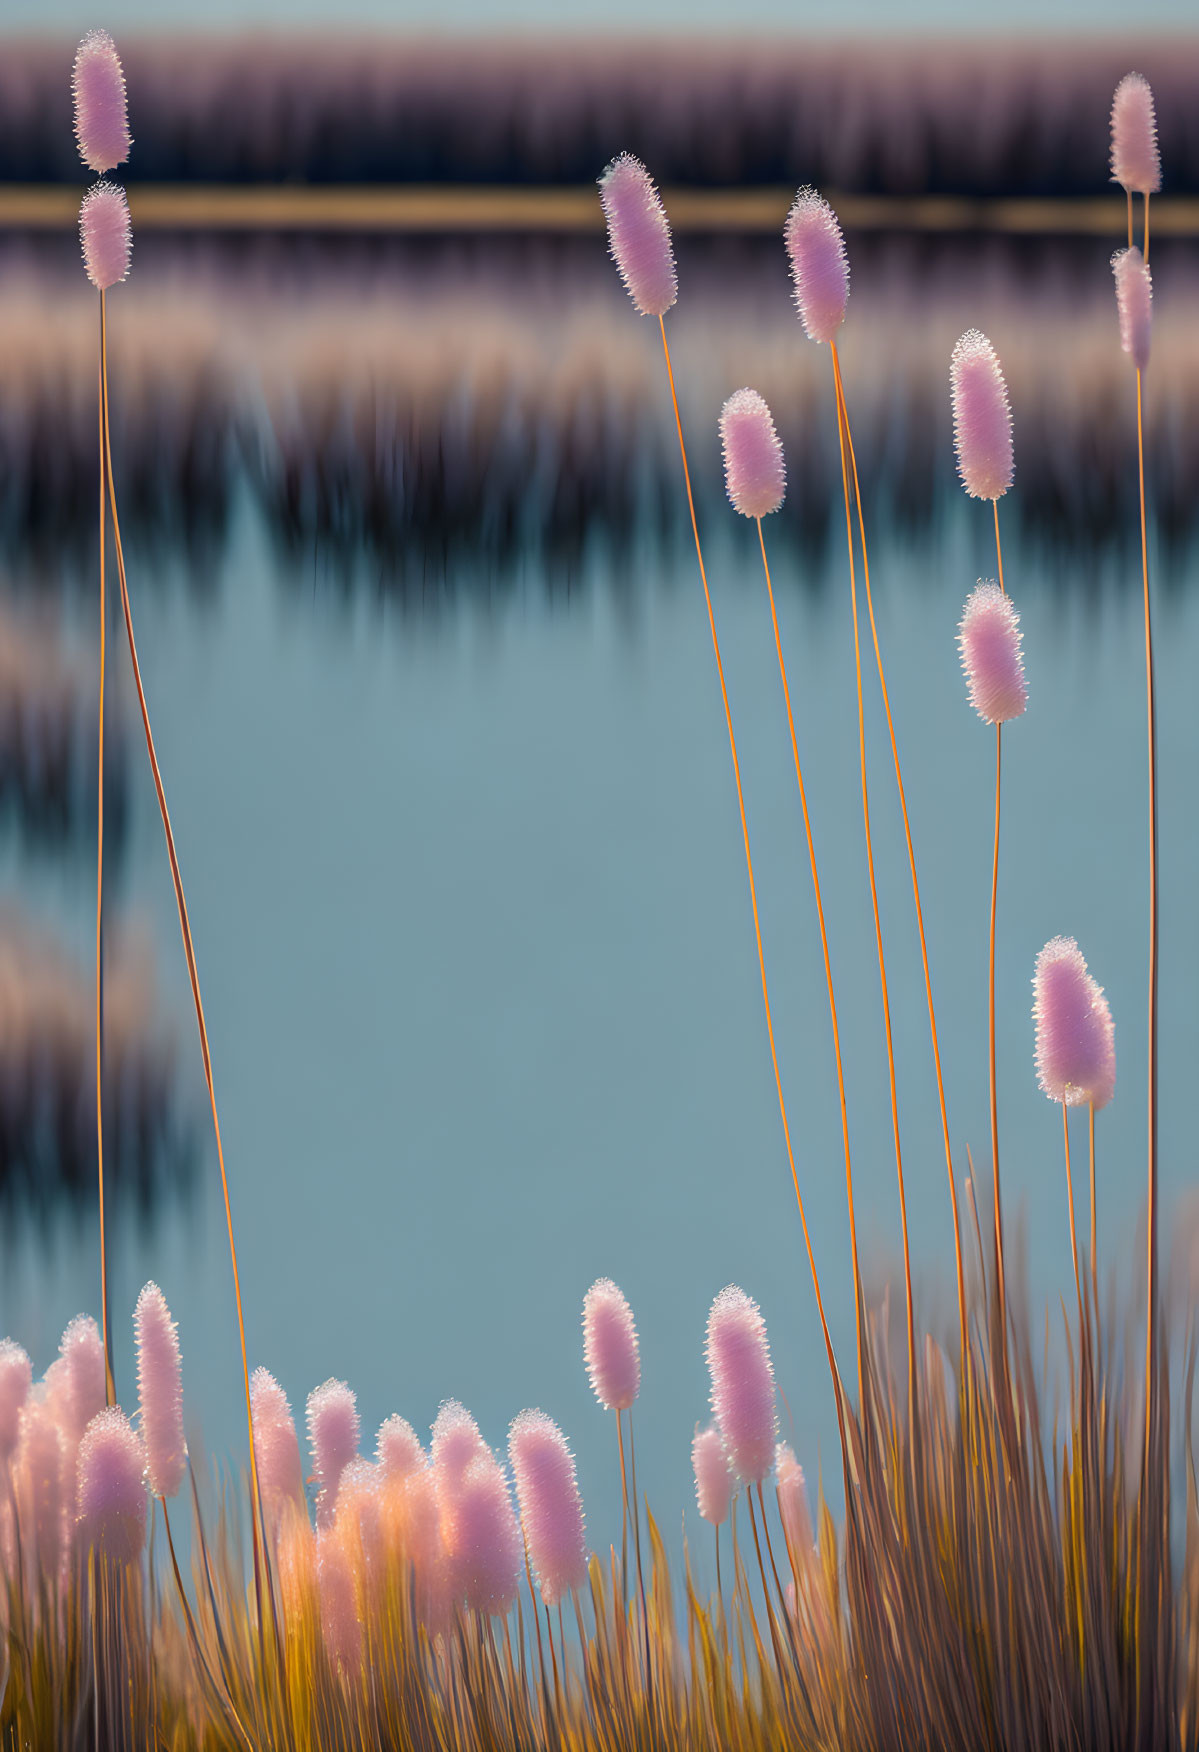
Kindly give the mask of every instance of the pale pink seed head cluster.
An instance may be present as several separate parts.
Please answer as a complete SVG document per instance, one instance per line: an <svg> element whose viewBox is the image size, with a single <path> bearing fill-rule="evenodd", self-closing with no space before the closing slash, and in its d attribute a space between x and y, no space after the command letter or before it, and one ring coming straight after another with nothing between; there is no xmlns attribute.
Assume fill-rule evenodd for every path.
<svg viewBox="0 0 1199 1752"><path fill-rule="evenodd" d="M292 1508L301 1510L305 1505L303 1473L296 1428L287 1396L273 1375L260 1366L251 1376L251 1413L259 1484L265 1511L276 1519Z"/></svg>
<svg viewBox="0 0 1199 1752"><path fill-rule="evenodd" d="M80 234L85 268L88 278L97 289L105 291L126 278L130 267L132 244L131 223L125 191L115 184L100 181L84 196L80 211Z"/></svg>
<svg viewBox="0 0 1199 1752"><path fill-rule="evenodd" d="M832 343L844 320L849 290L849 270L843 234L833 209L813 188L800 188L785 222L784 239L790 262L796 305L807 336L815 341Z"/></svg>
<svg viewBox="0 0 1199 1752"><path fill-rule="evenodd" d="M768 405L759 393L748 387L733 393L724 403L719 420L728 497L736 510L746 517L757 519L777 511L783 503L786 487L786 473L783 449Z"/></svg>
<svg viewBox="0 0 1199 1752"><path fill-rule="evenodd" d="M472 1414L457 1400L446 1400L440 1407L432 1428L430 1450L432 1468L439 1493L452 1488L471 1462L488 1452L477 1423Z"/></svg>
<svg viewBox="0 0 1199 1752"><path fill-rule="evenodd" d="M1035 1062L1039 1085L1048 1098L1072 1106L1092 1104L1097 1108L1107 1105L1114 1093L1116 1070L1113 1023L1107 999L1088 971L1087 964L1073 938L1057 937L1046 944L1037 957L1034 979Z"/></svg>
<svg viewBox="0 0 1199 1752"><path fill-rule="evenodd" d="M144 1447L124 1413L116 1406L103 1409L89 1422L79 1446L77 1465L77 1525L84 1549L94 1548L118 1563L132 1563L140 1557L146 1539L147 1501L144 1479L146 1460Z"/></svg>
<svg viewBox="0 0 1199 1752"><path fill-rule="evenodd" d="M640 1386L640 1363L638 1337L631 1308L623 1293L611 1279L603 1278L596 1281L586 1293L583 1307L584 1359L590 1383L598 1401L606 1409L619 1411L629 1409L636 1400Z"/></svg>
<svg viewBox="0 0 1199 1752"><path fill-rule="evenodd" d="M789 1550L797 1561L806 1558L814 1548L815 1540L804 1474L795 1454L788 1444L780 1442L777 1447L775 1463L779 1512Z"/></svg>
<svg viewBox="0 0 1199 1752"><path fill-rule="evenodd" d="M20 1431L20 1414L28 1398L32 1384L32 1366L30 1358L23 1348L9 1338L0 1342L0 1464L7 1462L16 1450Z"/></svg>
<svg viewBox="0 0 1199 1752"><path fill-rule="evenodd" d="M122 65L112 38L103 30L93 30L82 39L76 54L72 78L75 136L82 160L92 171L103 172L114 168L128 158L131 145L128 123L126 89Z"/></svg>
<svg viewBox="0 0 1199 1752"><path fill-rule="evenodd" d="M74 1519L74 1448L68 1449L49 1401L36 1392L26 1402L20 1421L20 1438L13 1470L13 1493L20 1531L21 1557L31 1579L43 1574L49 1580L61 1571L69 1550L70 1529Z"/></svg>
<svg viewBox="0 0 1199 1752"><path fill-rule="evenodd" d="M410 1423L397 1414L392 1414L381 1424L376 1441L376 1457L385 1481L402 1481L425 1464L425 1455L420 1441Z"/></svg>
<svg viewBox="0 0 1199 1752"><path fill-rule="evenodd" d="M745 1482L761 1482L773 1464L777 1425L774 1378L765 1323L757 1304L738 1287L729 1285L715 1298L708 1319L706 1357L710 1373L712 1410L734 1473Z"/></svg>
<svg viewBox="0 0 1199 1752"><path fill-rule="evenodd" d="M967 600L958 630L958 643L971 705L986 722L997 725L1024 714L1027 701L1027 687L1024 674L1019 616L1010 598L992 581L981 581Z"/></svg>
<svg viewBox="0 0 1199 1752"><path fill-rule="evenodd" d="M332 1520L341 1473L358 1452L359 1424L355 1394L344 1381L330 1379L310 1393L307 1403L307 1427L314 1474L321 1487L318 1503L318 1524L325 1525Z"/></svg>
<svg viewBox="0 0 1199 1752"><path fill-rule="evenodd" d="M719 1428L712 1426L695 1434L692 1446L692 1460L699 1514L714 1526L720 1526L728 1518L734 1482Z"/></svg>
<svg viewBox="0 0 1199 1752"><path fill-rule="evenodd" d="M1137 371L1146 371L1150 355L1152 324L1152 282L1150 270L1138 247L1117 251L1112 260L1122 349L1131 356Z"/></svg>
<svg viewBox="0 0 1199 1752"><path fill-rule="evenodd" d="M658 190L645 166L627 151L612 161L599 178L600 197L608 228L609 248L627 290L640 314L662 317L677 300L677 275L668 219Z"/></svg>
<svg viewBox="0 0 1199 1752"><path fill-rule="evenodd" d="M999 360L989 339L978 330L969 330L958 340L951 358L951 392L955 448L960 478L969 496L995 501L1010 489L1014 473L1012 422L1006 386Z"/></svg>
<svg viewBox="0 0 1199 1752"><path fill-rule="evenodd" d="M335 1514L335 1524L347 1550L352 1553L359 1571L374 1568L382 1543L382 1476L376 1464L362 1457L354 1457L343 1470L338 1485Z"/></svg>
<svg viewBox="0 0 1199 1752"><path fill-rule="evenodd" d="M87 1427L106 1404L106 1382L103 1343L96 1321L89 1315L80 1314L70 1321L61 1339L59 1357L47 1373L47 1384L65 1437L72 1446L77 1445Z"/></svg>
<svg viewBox="0 0 1199 1752"><path fill-rule="evenodd" d="M583 1511L572 1453L559 1427L543 1412L529 1409L515 1418L509 1433L509 1457L517 1491L522 1527L530 1561L536 1573L544 1602L552 1607L586 1579L587 1559Z"/></svg>
<svg viewBox="0 0 1199 1752"><path fill-rule="evenodd" d="M515 1600L523 1554L521 1535L504 1472L489 1450L470 1462L458 1483L453 1512L453 1560L457 1591L470 1611L504 1617Z"/></svg>
<svg viewBox="0 0 1199 1752"><path fill-rule="evenodd" d="M152 1281L144 1286L135 1308L134 1318L141 1433L146 1452L147 1482L152 1495L162 1498L176 1495L186 1472L187 1447L184 1434L181 1359L177 1330L161 1290Z"/></svg>
<svg viewBox="0 0 1199 1752"><path fill-rule="evenodd" d="M1111 115L1111 179L1130 191L1149 194L1158 192L1162 185L1154 102L1150 86L1141 74L1132 72L1122 78L1115 90Z"/></svg>

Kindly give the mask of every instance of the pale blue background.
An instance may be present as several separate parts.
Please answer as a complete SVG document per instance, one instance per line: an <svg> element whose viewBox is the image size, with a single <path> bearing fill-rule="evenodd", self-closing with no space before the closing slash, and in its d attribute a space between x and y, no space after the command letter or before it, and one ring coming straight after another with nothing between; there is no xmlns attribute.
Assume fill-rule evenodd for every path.
<svg viewBox="0 0 1199 1752"><path fill-rule="evenodd" d="M925 0L901 7L884 0L848 0L837 6L796 4L793 0L747 0L734 6L721 0L580 0L565 9L558 0L429 0L424 4L395 5L394 0L351 0L334 8L327 0L212 0L201 7L163 6L159 0L103 0L81 5L78 0L11 0L5 15L5 27L76 32L101 24L113 31L132 29L193 31L254 26L303 27L335 22L339 30L361 25L390 31L550 29L601 32L646 29L690 33L736 29L739 34L757 30L845 36L858 32L889 34L925 31L993 33L1010 36L1027 30L1065 35L1195 29L1194 0L1149 0L1132 11L1123 0L1009 0L1004 6L959 4L959 0Z"/></svg>

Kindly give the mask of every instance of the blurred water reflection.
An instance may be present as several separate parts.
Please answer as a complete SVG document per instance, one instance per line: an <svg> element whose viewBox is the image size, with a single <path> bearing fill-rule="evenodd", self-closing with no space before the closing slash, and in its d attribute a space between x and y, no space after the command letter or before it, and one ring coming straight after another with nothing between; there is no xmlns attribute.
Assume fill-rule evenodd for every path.
<svg viewBox="0 0 1199 1752"><path fill-rule="evenodd" d="M654 325L632 317L592 239L218 245L146 240L132 282L113 297L114 428L129 531L156 562L182 551L197 589L206 587L225 537L235 480L247 478L283 557L294 564L317 547L341 577L420 603L440 602L479 558L495 580L539 557L551 581L575 570L588 540L600 535L619 554L634 540L673 544L683 537ZM1135 537L1135 451L1127 417L1128 371L1118 348L1106 242L885 236L851 239L855 289L843 353L861 454L880 511L915 540L933 529L949 452L948 353L964 327L985 327L1004 361L1020 431L1020 494L1012 509L1027 534L1061 552L1094 554ZM756 238L682 244L683 299L671 320L698 475L707 487L719 479L714 416L727 392L749 381L773 402L787 449L792 499L778 537L814 563L836 529L834 479L825 435L830 397L826 356L805 342L790 305L782 245ZM7 254L1 297L9 386L0 418L0 547L12 565L55 574L89 569L95 438L89 305L71 252L52 243ZM1194 533L1199 452L1199 335L1191 318L1199 282L1190 245L1169 239L1154 246L1158 293L1147 409L1152 507L1167 559Z"/></svg>
<svg viewBox="0 0 1199 1752"><path fill-rule="evenodd" d="M495 1441L522 1404L544 1403L576 1440L597 1542L619 1528L619 1490L580 1365L576 1310L592 1277L610 1272L630 1294L645 1336L646 1390L638 1441L644 1485L670 1525L687 1494L687 1447L706 1395L699 1339L709 1298L732 1277L763 1301L804 1464L831 1453L833 1423L774 1109L724 731L654 345L593 241L219 243L162 239L140 245L133 281L111 300L120 486L141 652L196 934L242 1254L251 1360L274 1367L294 1401L330 1373L353 1380L367 1427L395 1408L427 1426L442 1396L460 1394ZM1050 1301L1069 1270L1057 1125L1031 1078L1028 982L1036 949L1059 930L1077 934L1117 1016L1121 1089L1103 1125L1100 1230L1105 1260L1130 1280L1142 1196L1144 768L1131 379L1118 349L1106 245L888 238L850 240L855 280L843 355L872 527L872 562L930 924L956 1151L986 1163L985 977L992 747L966 709L952 636L963 597L994 560L987 516L957 492L949 442L948 359L958 333L978 323L1000 348L1016 409L1017 485L1003 509L1008 580L1024 615L1031 709L1006 743L999 1063L1010 1205L1029 1207L1032 1295ZM849 1068L865 1242L875 1281L887 1281L897 1248L894 1177L856 795L856 726L827 355L805 342L790 308L781 247L730 239L684 245L675 351L745 772L784 1067L838 1345L851 1343L844 1205L819 952L753 532L729 514L720 490L714 416L728 390L753 382L775 403L790 458L791 495L769 532L826 888ZM6 248L0 296L7 393L0 411L0 549L20 597L53 597L78 651L94 638L94 307L67 241ZM1148 396L1155 579L1161 588L1163 867L1163 1179L1171 1201L1191 1178L1189 1023L1199 932L1188 889L1199 851L1192 784L1196 425L1195 265L1184 246L1154 244L1158 318ZM200 1202L161 1200L152 1233L115 1221L112 1301L119 1329L144 1277L161 1280L181 1323L191 1405L218 1453L240 1456L235 1343L212 1150L199 1144ZM947 1199L903 849L873 692L868 707L920 1298L932 1324L951 1316ZM23 1192L48 1214L90 1177L86 1002L94 868L84 830L49 877L17 828L5 848L5 878L56 934L46 952L75 1063ZM133 1004L160 1138L188 1107L198 1073L171 893L150 783L133 745L121 906L151 922L158 992ZM97 1300L95 1224L50 1226L49 1262L17 1245L0 1284L0 1326L45 1355L70 1315Z"/></svg>

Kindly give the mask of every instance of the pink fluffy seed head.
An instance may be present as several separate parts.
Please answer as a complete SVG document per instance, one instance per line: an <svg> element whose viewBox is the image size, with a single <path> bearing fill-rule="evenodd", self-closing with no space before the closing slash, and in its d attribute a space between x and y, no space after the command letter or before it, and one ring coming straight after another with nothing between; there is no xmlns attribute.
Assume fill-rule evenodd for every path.
<svg viewBox="0 0 1199 1752"><path fill-rule="evenodd" d="M470 1611L504 1617L515 1600L523 1554L521 1534L503 1470L491 1453L470 1462L459 1484L453 1517L454 1548L453 1555L456 1583Z"/></svg>
<svg viewBox="0 0 1199 1752"><path fill-rule="evenodd" d="M768 405L758 392L744 387L730 396L722 408L719 424L724 459L726 490L735 509L744 516L756 519L777 511L783 503L786 487L786 472L782 446Z"/></svg>
<svg viewBox="0 0 1199 1752"><path fill-rule="evenodd" d="M176 1326L161 1290L152 1282L146 1284L139 1296L134 1316L141 1431L146 1451L147 1481L151 1494L163 1498L177 1494L186 1470L187 1449L184 1433L181 1358Z"/></svg>
<svg viewBox="0 0 1199 1752"><path fill-rule="evenodd" d="M733 1472L746 1482L761 1482L773 1464L777 1425L774 1378L765 1324L757 1304L738 1287L729 1285L716 1297L710 1312L707 1331L706 1358L710 1372L712 1408Z"/></svg>
<svg viewBox="0 0 1199 1752"><path fill-rule="evenodd" d="M0 1464L7 1462L16 1450L19 1436L20 1414L28 1398L32 1383L32 1365L29 1357L23 1348L9 1338L0 1342Z"/></svg>
<svg viewBox="0 0 1199 1752"><path fill-rule="evenodd" d="M777 1493L780 1516L789 1549L799 1560L813 1551L815 1542L804 1473L793 1451L787 1443L779 1443L776 1452Z"/></svg>
<svg viewBox="0 0 1199 1752"><path fill-rule="evenodd" d="M381 1426L376 1441L376 1458L384 1478L388 1481L405 1479L425 1464L425 1455L420 1441L411 1425L398 1414L391 1414Z"/></svg>
<svg viewBox="0 0 1199 1752"><path fill-rule="evenodd" d="M305 1504L303 1472L296 1429L287 1396L269 1371L259 1366L251 1377L251 1410L257 1468L264 1509L276 1518L290 1508L302 1509Z"/></svg>
<svg viewBox="0 0 1199 1752"><path fill-rule="evenodd" d="M843 234L833 209L813 188L800 188L786 220L784 232L785 245L790 261L795 301L807 336L818 342L833 342L845 316L849 287L849 270Z"/></svg>
<svg viewBox="0 0 1199 1752"><path fill-rule="evenodd" d="M732 1499L733 1479L723 1441L718 1427L710 1427L695 1434L692 1446L692 1460L699 1514L714 1526L719 1526L727 1519Z"/></svg>
<svg viewBox="0 0 1199 1752"><path fill-rule="evenodd" d="M584 1519L573 1455L559 1427L545 1414L536 1410L523 1411L512 1423L509 1436L509 1454L530 1562L537 1574L544 1603L552 1606L585 1581L587 1566Z"/></svg>
<svg viewBox="0 0 1199 1752"><path fill-rule="evenodd" d="M1116 1072L1113 1022L1104 993L1088 972L1086 963L1074 939L1059 937L1048 942L1037 957L1034 976L1035 1063L1039 1085L1048 1098L1068 1105L1106 1105L1114 1093Z"/></svg>
<svg viewBox="0 0 1199 1752"><path fill-rule="evenodd" d="M20 1439L14 1464L12 1480L21 1536L21 1552L32 1576L43 1575L50 1581L58 1572L69 1549L69 1521L74 1511L66 1445L49 1403L36 1397L28 1400L21 1418Z"/></svg>
<svg viewBox="0 0 1199 1752"><path fill-rule="evenodd" d="M1014 469L1011 413L1001 366L990 340L978 330L969 330L958 340L951 358L951 392L955 448L960 478L969 496L993 501L1004 495L1012 484Z"/></svg>
<svg viewBox="0 0 1199 1752"><path fill-rule="evenodd" d="M80 211L80 234L85 268L88 278L97 289L105 291L126 278L130 267L132 245L131 222L125 192L117 185L101 181L84 195Z"/></svg>
<svg viewBox="0 0 1199 1752"><path fill-rule="evenodd" d="M677 277L669 223L659 192L645 166L631 154L625 152L613 160L598 179L601 201L608 228L609 248L627 290L640 314L662 317L677 300Z"/></svg>
<svg viewBox="0 0 1199 1752"><path fill-rule="evenodd" d="M1112 258L1122 349L1131 356L1138 371L1145 371L1149 362L1152 325L1152 283L1150 271L1138 247L1117 252Z"/></svg>
<svg viewBox="0 0 1199 1752"><path fill-rule="evenodd" d="M455 1400L446 1400L441 1406L432 1428L431 1445L431 1463L439 1494L445 1489L451 1489L472 1461L488 1452L475 1419L465 1407Z"/></svg>
<svg viewBox="0 0 1199 1752"><path fill-rule="evenodd" d="M382 1540L382 1476L376 1464L357 1456L343 1469L338 1487L335 1520L336 1525L357 1563L370 1563L380 1549Z"/></svg>
<svg viewBox="0 0 1199 1752"><path fill-rule="evenodd" d="M1162 186L1154 102L1150 86L1142 75L1134 72L1123 76L1115 91L1111 115L1111 179L1130 191L1149 194L1158 192Z"/></svg>
<svg viewBox="0 0 1199 1752"><path fill-rule="evenodd" d="M1018 614L1011 601L993 581L980 581L966 602L958 632L958 644L971 705L986 722L997 725L1024 714L1027 701L1027 687L1024 674Z"/></svg>
<svg viewBox="0 0 1199 1752"><path fill-rule="evenodd" d="M92 171L103 172L114 168L128 159L131 143L128 125L126 89L121 62L111 37L103 30L94 30L84 37L77 49L72 78L75 136L82 160Z"/></svg>
<svg viewBox="0 0 1199 1752"><path fill-rule="evenodd" d="M90 1422L106 1405L106 1385L103 1343L98 1326L92 1316L80 1314L69 1323L60 1342L61 1373L55 1376L55 1399L65 1436L72 1445L77 1444Z"/></svg>
<svg viewBox="0 0 1199 1752"><path fill-rule="evenodd" d="M93 1547L117 1562L128 1563L138 1560L145 1544L147 1501L144 1480L146 1460L144 1447L123 1412L115 1406L100 1411L89 1423L79 1446L77 1469L77 1523L84 1548Z"/></svg>
<svg viewBox="0 0 1199 1752"><path fill-rule="evenodd" d="M584 1357L590 1383L598 1401L606 1409L619 1411L629 1409L637 1398L640 1385L639 1344L633 1315L627 1299L611 1279L596 1280L586 1294L583 1306Z"/></svg>
<svg viewBox="0 0 1199 1752"><path fill-rule="evenodd" d="M318 1521L322 1526L332 1519L341 1473L358 1452L359 1424L355 1394L344 1381L330 1379L310 1393L307 1403L307 1428L314 1473L321 1487L318 1509Z"/></svg>

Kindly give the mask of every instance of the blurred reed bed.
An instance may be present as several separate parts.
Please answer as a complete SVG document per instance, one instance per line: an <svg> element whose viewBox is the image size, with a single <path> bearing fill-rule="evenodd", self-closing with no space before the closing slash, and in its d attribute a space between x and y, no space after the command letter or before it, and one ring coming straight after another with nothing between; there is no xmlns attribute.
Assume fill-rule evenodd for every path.
<svg viewBox="0 0 1199 1752"><path fill-rule="evenodd" d="M6 822L31 845L56 849L81 845L95 831L96 733L96 682L54 608L44 602L29 603L0 594L0 822ZM106 821L113 858L119 858L125 842L128 820L127 744L119 721L110 727L105 750Z"/></svg>
<svg viewBox="0 0 1199 1752"><path fill-rule="evenodd" d="M626 147L649 160L663 184L794 184L797 172L839 193L1093 194L1104 185L1103 139L1113 85L1128 65L1140 66L1154 87L1171 193L1199 190L1199 129L1192 96L1199 80L1199 49L1193 36L1018 41L1009 35L968 39L842 40L813 37L689 39L452 39L297 34L132 40L121 43L130 84L138 178L181 181L592 183L598 166ZM12 182L75 181L64 44L42 37L9 42L0 72L0 163Z"/></svg>
<svg viewBox="0 0 1199 1752"><path fill-rule="evenodd" d="M170 313L128 326L118 344L126 395L114 421L123 456L127 498L136 509L139 545L162 569L182 555L188 580L201 594L209 582L207 561L220 548L228 512L233 435L238 415L232 361L221 347L219 323L199 298L171 303ZM5 299L4 373L7 390L0 421L0 552L19 584L79 576L94 559L94 510L81 516L88 497L95 498L95 411L93 322L63 306L54 287L27 270L14 276Z"/></svg>
<svg viewBox="0 0 1199 1752"><path fill-rule="evenodd" d="M586 542L681 544L688 535L674 481L674 435L652 390L649 337L627 324L594 243L536 239L430 244L358 241L333 249L318 239L242 248L146 238L111 347L125 390L113 409L113 437L131 539L158 561L180 554L197 591L212 587L208 560L219 549L244 478L300 589L296 557L316 550L343 578L426 604L544 555L551 588L563 583ZM966 325L978 321L997 342L1021 417L1021 490L1011 512L1011 535L1098 556L1136 543L1135 433L1115 417L1122 386L1101 244L896 236L852 238L858 274L846 362L856 376L855 439L879 518L916 541L944 516L952 431L940 382L948 350ZM0 552L22 568L84 571L91 553L94 422L88 367L94 340L71 253L71 282L59 281L57 249L13 250L0 299L9 387L0 416ZM732 239L683 241L679 253L693 291L673 328L684 416L706 433L731 382L772 382L793 491L773 538L811 590L830 538L837 538L835 460L821 439L825 385L813 359L797 347L778 245ZM1186 245L1165 238L1154 246L1161 273L1154 344L1162 375L1147 408L1147 439L1157 459L1147 486L1169 585L1175 555L1193 539L1197 513L1191 485L1199 469L1199 336L1191 319L1199 278ZM714 503L721 489L715 436L693 447L697 493Z"/></svg>
<svg viewBox="0 0 1199 1752"><path fill-rule="evenodd" d="M27 1219L44 1231L67 1209L77 1216L94 1208L96 1193L94 1014L90 972L29 915L9 905L0 912L0 1210L14 1240ZM153 952L145 933L127 923L110 929L106 945L104 998L106 1111L106 1159L111 1159L112 1194L118 1205L145 1220L164 1191L185 1191L192 1177L190 1123L181 1114L175 1033L157 992Z"/></svg>

